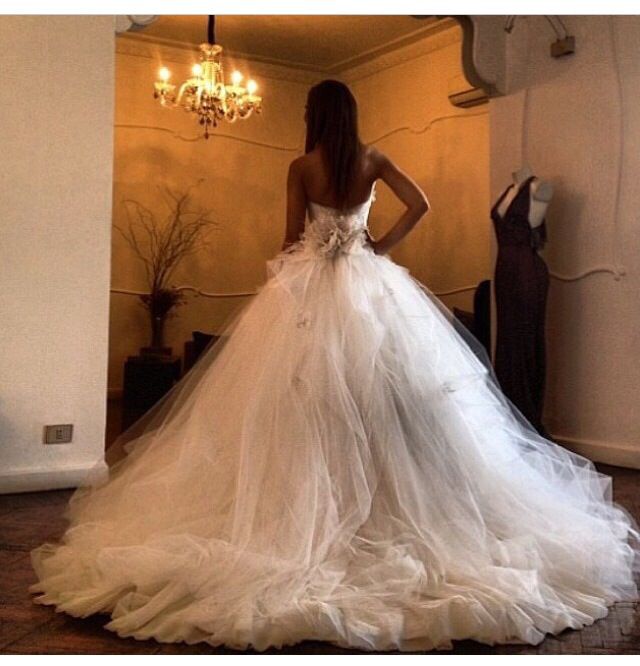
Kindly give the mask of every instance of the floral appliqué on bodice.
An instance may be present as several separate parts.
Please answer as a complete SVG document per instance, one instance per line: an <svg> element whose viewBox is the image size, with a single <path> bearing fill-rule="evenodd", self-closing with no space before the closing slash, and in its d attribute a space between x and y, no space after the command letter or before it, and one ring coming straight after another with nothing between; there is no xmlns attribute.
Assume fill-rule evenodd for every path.
<svg viewBox="0 0 640 666"><path fill-rule="evenodd" d="M375 184L374 182L369 198L360 204L341 210L323 205L310 201L308 208L308 219L300 241L315 254L329 258L333 258L342 254L357 254L367 251L368 219L370 207L375 199Z"/></svg>

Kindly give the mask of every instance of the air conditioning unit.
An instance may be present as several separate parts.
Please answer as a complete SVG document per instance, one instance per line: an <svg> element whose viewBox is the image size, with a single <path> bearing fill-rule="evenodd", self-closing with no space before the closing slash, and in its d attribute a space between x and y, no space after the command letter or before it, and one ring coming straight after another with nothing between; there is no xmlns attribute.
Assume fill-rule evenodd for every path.
<svg viewBox="0 0 640 666"><path fill-rule="evenodd" d="M457 76L449 81L449 89L448 98L451 104L457 107L467 108L482 104L487 102L489 98L486 92L481 88L474 87L468 82L464 76Z"/></svg>

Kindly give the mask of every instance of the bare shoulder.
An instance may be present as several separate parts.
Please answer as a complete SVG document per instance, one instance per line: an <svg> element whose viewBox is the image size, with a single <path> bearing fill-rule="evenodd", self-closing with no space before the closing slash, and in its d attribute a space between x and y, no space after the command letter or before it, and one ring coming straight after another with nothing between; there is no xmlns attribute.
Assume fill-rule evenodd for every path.
<svg viewBox="0 0 640 666"><path fill-rule="evenodd" d="M384 153L380 149L373 145L365 145L364 148L365 154L364 152L366 158L372 160L378 160L384 158Z"/></svg>
<svg viewBox="0 0 640 666"><path fill-rule="evenodd" d="M318 169L321 165L321 158L318 150L313 150L294 159L290 164L289 169L290 173L301 176Z"/></svg>
<svg viewBox="0 0 640 666"><path fill-rule="evenodd" d="M377 178L379 177L386 167L390 166L391 161L386 154L376 147L368 144L365 148L364 156Z"/></svg>
<svg viewBox="0 0 640 666"><path fill-rule="evenodd" d="M306 155L302 155L292 160L289 166L289 173L298 175L302 173L304 170L306 162Z"/></svg>

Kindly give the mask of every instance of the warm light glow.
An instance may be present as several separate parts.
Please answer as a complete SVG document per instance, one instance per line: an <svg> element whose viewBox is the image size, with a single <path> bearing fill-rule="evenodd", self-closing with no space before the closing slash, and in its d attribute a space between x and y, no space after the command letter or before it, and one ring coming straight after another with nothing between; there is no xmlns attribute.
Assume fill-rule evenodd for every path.
<svg viewBox="0 0 640 666"><path fill-rule="evenodd" d="M179 86L169 83L170 73L166 67L161 67L158 74L160 78L154 84L154 96L162 106L170 108L181 107L187 111L196 115L200 124L204 127L205 139L209 136L211 128L215 128L221 120L232 123L239 119L247 119L253 114L261 113L263 99L255 93L259 85L253 80L249 80L244 88L241 84L244 78L241 72L236 70L231 73L231 83L225 85L221 55L223 48L218 44L206 43L200 44L200 63L193 64L191 68L192 76Z"/></svg>

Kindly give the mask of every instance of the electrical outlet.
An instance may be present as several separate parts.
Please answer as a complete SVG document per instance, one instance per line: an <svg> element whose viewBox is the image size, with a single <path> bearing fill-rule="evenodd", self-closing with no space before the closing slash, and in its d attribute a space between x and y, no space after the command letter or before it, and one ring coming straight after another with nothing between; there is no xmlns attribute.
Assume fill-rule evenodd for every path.
<svg viewBox="0 0 640 666"><path fill-rule="evenodd" d="M61 424L59 425L48 425L44 427L44 444L55 444L68 443L72 442L73 424Z"/></svg>

